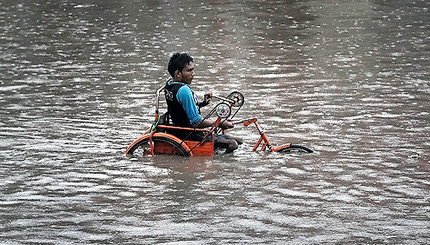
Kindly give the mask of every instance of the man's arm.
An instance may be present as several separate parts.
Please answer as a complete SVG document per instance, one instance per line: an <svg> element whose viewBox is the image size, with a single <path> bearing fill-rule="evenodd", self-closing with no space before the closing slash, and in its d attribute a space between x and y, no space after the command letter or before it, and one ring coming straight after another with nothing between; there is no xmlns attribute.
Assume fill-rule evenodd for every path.
<svg viewBox="0 0 430 245"><path fill-rule="evenodd" d="M194 127L203 128L212 126L215 122L217 120L211 119L206 119L202 118L199 120L200 121L191 125ZM234 126L233 121L229 120L225 120L220 126L222 129L226 129L233 128Z"/></svg>
<svg viewBox="0 0 430 245"><path fill-rule="evenodd" d="M214 119L204 119L198 112L197 108L195 104L191 90L188 86L183 86L178 90L177 94L177 98L178 100L182 105L184 109L188 116L189 121L190 119L190 124L194 127L204 128L212 126L215 121ZM230 120L226 120L219 126L224 129L233 128L234 126L232 121ZM209 97L209 101L212 96L210 93L210 95L206 94L205 96Z"/></svg>
<svg viewBox="0 0 430 245"><path fill-rule="evenodd" d="M176 96L178 100L181 104L188 117L190 124L194 124L200 121L202 118L198 111L197 107L196 107L192 92L191 90L188 86L184 85L178 91Z"/></svg>

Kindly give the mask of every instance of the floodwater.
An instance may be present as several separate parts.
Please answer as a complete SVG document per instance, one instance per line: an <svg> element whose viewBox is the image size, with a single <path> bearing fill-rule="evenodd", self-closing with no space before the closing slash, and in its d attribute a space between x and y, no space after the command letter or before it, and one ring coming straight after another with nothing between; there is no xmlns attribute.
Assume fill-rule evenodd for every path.
<svg viewBox="0 0 430 245"><path fill-rule="evenodd" d="M430 74L430 2L426 0L402 1L398 0L208 1L19 0L15 1L0 0L0 243L5 244L281 244L362 244L428 244L430 240ZM166 68L169 57L174 51L187 51L195 58L196 77L192 85L198 96L209 90L218 95L226 95L235 89L245 95L245 103L237 118L257 117L275 145L290 142L306 145L316 151L308 155L283 155L275 153L252 153L251 149L258 138L255 129L237 125L230 133L244 137L245 143L234 154L187 158L175 156L124 157L125 148L153 123L155 91L169 78Z"/></svg>

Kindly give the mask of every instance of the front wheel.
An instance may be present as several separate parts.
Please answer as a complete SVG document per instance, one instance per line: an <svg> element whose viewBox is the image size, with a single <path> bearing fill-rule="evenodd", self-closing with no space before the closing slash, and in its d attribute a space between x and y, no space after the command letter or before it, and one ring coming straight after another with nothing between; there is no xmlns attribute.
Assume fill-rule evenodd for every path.
<svg viewBox="0 0 430 245"><path fill-rule="evenodd" d="M273 150L276 152L292 154L301 153L313 153L313 150L310 149L304 146L300 145L291 144L287 144L277 148L277 149Z"/></svg>

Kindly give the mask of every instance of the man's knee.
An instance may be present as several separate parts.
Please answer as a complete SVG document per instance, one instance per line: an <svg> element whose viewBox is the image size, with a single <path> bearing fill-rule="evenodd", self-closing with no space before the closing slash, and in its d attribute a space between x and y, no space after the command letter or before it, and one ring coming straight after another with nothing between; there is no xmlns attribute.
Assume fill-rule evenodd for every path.
<svg viewBox="0 0 430 245"><path fill-rule="evenodd" d="M226 153L232 152L238 148L238 144L235 140L231 139L230 139L228 143L228 146L226 150Z"/></svg>
<svg viewBox="0 0 430 245"><path fill-rule="evenodd" d="M231 152L237 149L238 147L238 143L233 139L221 138L217 140L216 145L222 148L225 148L227 153Z"/></svg>

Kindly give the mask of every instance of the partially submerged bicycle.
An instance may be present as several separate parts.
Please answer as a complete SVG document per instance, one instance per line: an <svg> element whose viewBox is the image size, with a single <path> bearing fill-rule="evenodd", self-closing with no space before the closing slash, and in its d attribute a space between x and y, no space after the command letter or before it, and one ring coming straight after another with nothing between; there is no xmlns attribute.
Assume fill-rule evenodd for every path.
<svg viewBox="0 0 430 245"><path fill-rule="evenodd" d="M155 116L155 121L153 125L127 148L125 154L130 155L144 155L167 154L188 156L205 155L214 156L214 135L222 130L218 127L226 120L232 120L244 103L244 96L239 92L233 92L225 98L217 96L213 96L221 101L212 109L204 119L208 118L216 113L217 119L209 129L178 127L171 125L168 119L167 112L159 117L159 101L160 95L164 88L164 86L156 91ZM261 144L260 151L291 153L312 153L313 151L305 146L288 143L275 148L270 142L265 132L258 124L256 118L251 118L234 122L234 124L243 124L244 126L255 125L260 135L259 139L252 151L256 151ZM200 141L190 140L192 133L198 131L203 132L205 137ZM185 132L186 138L180 139L171 132Z"/></svg>

